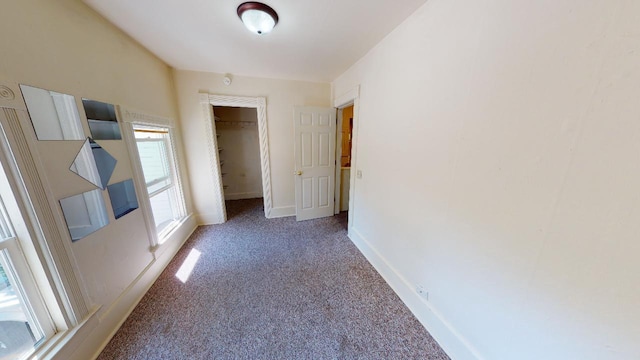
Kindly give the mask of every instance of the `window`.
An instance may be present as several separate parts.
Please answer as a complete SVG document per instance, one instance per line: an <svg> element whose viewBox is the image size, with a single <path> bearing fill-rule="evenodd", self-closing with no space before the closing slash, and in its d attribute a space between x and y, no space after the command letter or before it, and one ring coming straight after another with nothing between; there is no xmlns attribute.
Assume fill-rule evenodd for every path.
<svg viewBox="0 0 640 360"><path fill-rule="evenodd" d="M175 153L170 128L135 124L134 131L136 143L155 224L160 244L164 239L179 222L184 215L184 208L181 191L179 184L175 161Z"/></svg>
<svg viewBox="0 0 640 360"><path fill-rule="evenodd" d="M42 344L55 333L55 329L33 278L28 264L21 249L18 239L15 235L3 201L0 196L0 359L23 359L28 357Z"/></svg>

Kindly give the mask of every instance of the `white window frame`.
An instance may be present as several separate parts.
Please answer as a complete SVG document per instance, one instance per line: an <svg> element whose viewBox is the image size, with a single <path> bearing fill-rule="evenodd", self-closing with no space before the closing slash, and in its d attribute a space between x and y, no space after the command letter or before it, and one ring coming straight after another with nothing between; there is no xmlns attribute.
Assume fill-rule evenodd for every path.
<svg viewBox="0 0 640 360"><path fill-rule="evenodd" d="M39 350L47 341L51 340L56 333L56 328L50 316L44 301L32 276L30 268L19 244L18 238L13 236L0 241L0 264L3 268L8 279L16 294L25 314L27 321L34 336L42 339L34 344L34 350L28 355L30 356Z"/></svg>
<svg viewBox="0 0 640 360"><path fill-rule="evenodd" d="M25 312L26 318L35 337L43 337L40 341L34 344L34 349L26 358L39 357L48 352L73 324L64 317L60 304L56 301L52 284L46 279L45 268L43 263L35 253L35 245L27 227L28 226L19 207L17 199L11 188L11 174L7 173L5 157L0 168L0 201L0 226L3 230L0 234L0 262ZM40 277L40 282L35 278Z"/></svg>
<svg viewBox="0 0 640 360"><path fill-rule="evenodd" d="M29 124L30 120L21 96L14 96L21 93L18 84L11 82L2 82L0 86L4 90L0 95L0 162L3 168L0 190L10 219L13 236L5 245L12 249L10 254L14 267L19 268L21 284L31 295L27 295L34 303L39 302L47 310L49 320L45 315L38 319L45 332L55 331L31 354L33 358L48 358L68 342L74 333L72 329L84 326L97 311L97 307L89 308L90 300L83 285L75 271L77 265L73 257L70 244L63 235L66 231L54 209L57 204L50 190L39 176L44 166L37 154L35 133L31 132L23 124Z"/></svg>
<svg viewBox="0 0 640 360"><path fill-rule="evenodd" d="M187 218L187 214L181 176L181 164L179 160L176 129L173 121L169 119L142 113L118 107L119 118L123 120L123 136L130 154L134 175L134 180L140 206L143 212L148 232L150 236L150 243L151 251L155 252L170 238L173 233ZM169 157L171 174L176 193L177 201L176 205L179 217L173 224L165 228L162 232L158 233L156 228L150 201L150 195L147 190L147 185L145 181L135 136L135 126L148 127L160 127L168 130L169 140L168 144L170 148L171 153Z"/></svg>
<svg viewBox="0 0 640 360"><path fill-rule="evenodd" d="M171 129L164 126L158 126L142 125L138 123L133 123L134 133L134 138L135 132L147 130L157 130L167 135L161 140L167 152L168 170L168 175L159 179L154 180L147 184L145 178L145 185L150 202L156 196L173 189L175 193L177 205L177 209L171 209L177 212L178 218L158 232L156 227L158 235L159 243L162 244L167 237L180 223L180 219L184 218L185 214L183 203L180 194L180 189L178 189L178 172L176 166L177 162L174 143ZM168 184L149 193L149 187L164 180L168 180ZM141 139L136 137L136 145L141 142L157 142L159 139ZM151 205L152 213L153 215L153 205ZM154 225L155 227L155 218Z"/></svg>

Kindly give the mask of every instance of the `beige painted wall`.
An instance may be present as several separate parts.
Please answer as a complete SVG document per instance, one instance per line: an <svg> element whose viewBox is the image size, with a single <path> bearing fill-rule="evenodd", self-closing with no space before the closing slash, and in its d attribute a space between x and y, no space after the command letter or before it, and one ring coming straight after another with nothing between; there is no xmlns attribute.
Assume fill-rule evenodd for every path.
<svg viewBox="0 0 640 360"><path fill-rule="evenodd" d="M212 182L209 161L204 115L199 100L199 92L208 92L212 94L244 96L266 96L271 168L272 199L274 210L283 215L294 215L294 182L293 173L294 169L293 144L293 107L297 105L304 106L330 106L330 84L234 76L232 85L226 87L223 83L223 74L175 70L174 75L178 96L182 131L185 139L185 150L190 177L190 182L193 193L194 209L198 215L200 223L208 223L214 212L211 187Z"/></svg>
<svg viewBox="0 0 640 360"><path fill-rule="evenodd" d="M177 112L175 97L171 82L169 67L86 6L75 0L61 0L53 2L41 0L25 0L4 3L1 16L3 33L2 48L3 57L0 66L0 78L24 83L65 93L78 93L85 97L124 105L133 106L137 109L161 116L176 118Z"/></svg>
<svg viewBox="0 0 640 360"><path fill-rule="evenodd" d="M0 31L3 35L1 44L0 80L17 82L73 95L79 100L84 97L121 105L150 114L176 119L178 113L170 68L78 0L21 0L3 2L0 14ZM86 287L90 304L101 307L98 313L99 321L92 321L76 335L84 339L78 351L73 357L67 349L62 358L89 359L106 339L152 282L181 243L177 241L166 243L163 255L150 253L149 239L140 208L116 221L110 213L111 224L97 232L72 244L71 248L78 265L78 273ZM48 184L55 204L60 198L93 188L67 169L83 142L38 142L35 150L44 162ZM117 158L118 162L111 183L133 177L128 151L123 141L102 141L102 145ZM107 210L111 211L106 192ZM186 236L183 230L179 236Z"/></svg>
<svg viewBox="0 0 640 360"><path fill-rule="evenodd" d="M430 0L333 84L337 98L360 83L361 91L356 166L363 174L350 195L355 198L353 237L454 358L516 359L640 359L640 261L640 204L638 200L640 137L640 36L640 2L628 0L494 1ZM428 300L418 297L414 289L420 283L429 293Z"/></svg>

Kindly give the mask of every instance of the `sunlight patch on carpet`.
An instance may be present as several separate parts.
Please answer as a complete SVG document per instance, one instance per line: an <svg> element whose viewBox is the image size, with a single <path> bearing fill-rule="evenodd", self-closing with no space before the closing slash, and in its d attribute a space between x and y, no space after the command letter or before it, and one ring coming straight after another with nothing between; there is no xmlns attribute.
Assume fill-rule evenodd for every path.
<svg viewBox="0 0 640 360"><path fill-rule="evenodd" d="M190 276L199 258L200 258L201 252L195 249L192 249L187 257L181 266L176 273L176 277L184 283L186 283Z"/></svg>

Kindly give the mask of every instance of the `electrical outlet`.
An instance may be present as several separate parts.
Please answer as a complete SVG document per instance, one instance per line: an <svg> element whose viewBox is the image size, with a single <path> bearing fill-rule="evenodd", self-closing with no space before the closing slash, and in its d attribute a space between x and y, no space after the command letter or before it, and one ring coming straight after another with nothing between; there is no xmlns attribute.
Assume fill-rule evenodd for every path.
<svg viewBox="0 0 640 360"><path fill-rule="evenodd" d="M419 285L416 285L416 292L427 301L429 300L429 294L427 290L421 285L417 284Z"/></svg>
<svg viewBox="0 0 640 360"><path fill-rule="evenodd" d="M357 179L361 179L362 177L362 172L361 170L357 170L356 175Z"/></svg>

